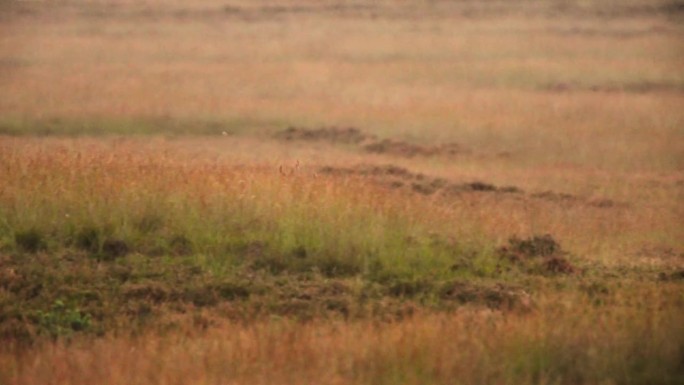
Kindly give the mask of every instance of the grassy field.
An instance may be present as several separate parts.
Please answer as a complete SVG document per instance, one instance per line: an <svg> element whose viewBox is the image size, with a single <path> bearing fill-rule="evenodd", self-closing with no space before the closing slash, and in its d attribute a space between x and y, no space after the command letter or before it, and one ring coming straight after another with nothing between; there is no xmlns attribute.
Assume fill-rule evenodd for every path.
<svg viewBox="0 0 684 385"><path fill-rule="evenodd" d="M67 0L22 2L0 1L0 384L678 384L684 380L684 34L684 2L662 0L590 1L250 1L169 1L122 2Z"/></svg>

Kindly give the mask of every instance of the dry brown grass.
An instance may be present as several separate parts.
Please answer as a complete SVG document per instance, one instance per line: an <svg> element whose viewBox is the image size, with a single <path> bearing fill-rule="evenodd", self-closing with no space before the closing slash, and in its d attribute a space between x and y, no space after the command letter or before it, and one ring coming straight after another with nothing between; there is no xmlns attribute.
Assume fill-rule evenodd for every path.
<svg viewBox="0 0 684 385"><path fill-rule="evenodd" d="M359 156L328 146L285 146L281 143L228 137L219 139L185 138L175 140L121 139L3 139L5 180L21 181L25 185L15 192L7 186L3 194L18 194L25 200L27 191L37 201L43 200L42 195L58 189L60 199L78 203L83 195L102 197L128 190L167 195L220 197L235 200L255 193L258 197L255 204L275 217L282 214L275 207L286 207L308 197L317 197L315 202L356 201L364 195L364 205L398 208L415 223L440 223L432 231L464 239L483 236L500 243L512 235L525 236L550 232L583 259L609 265L680 265L679 255L683 247L682 207L679 203L681 184L678 176L626 175L561 168L531 167L513 174L488 167L474 172L458 164L435 168L418 159L409 160L382 156ZM444 197L392 191L362 178L332 178L320 172L320 165L386 164L391 162L432 177L443 177L452 183L482 181L501 186L512 185L523 189L525 194L504 194L475 192ZM562 196L566 193L574 194L569 200ZM298 187L304 195L296 196ZM91 186L88 178L98 183ZM535 197L550 191L548 196Z"/></svg>
<svg viewBox="0 0 684 385"><path fill-rule="evenodd" d="M133 339L114 337L45 346L27 356L2 356L7 384L78 384L94 382L112 384L389 384L553 384L676 383L681 377L681 342L682 338L681 307L676 310L662 296L640 288L640 299L618 297L615 306L597 309L580 298L547 298L533 314L515 315L466 308L449 315L419 315L398 323L354 322L350 323L316 322L305 324L277 321L246 326L226 325L207 333L188 332L165 336L145 336Z"/></svg>
<svg viewBox="0 0 684 385"><path fill-rule="evenodd" d="M92 10L80 13L77 6L36 8L26 16L11 15L1 47L4 54L0 112L9 119L104 117L242 118L248 121L306 124L353 124L393 136L409 136L427 140L457 140L476 148L520 154L531 163L569 163L609 169L670 171L681 167L681 160L659 156L663 153L681 153L680 129L682 125L681 28L662 14L633 12L608 19L590 11L602 4L592 4L580 20L576 12L553 13L555 3L532 2L484 17L465 17L460 3L417 6L411 3L377 5L378 20L316 11L315 3L302 2L315 11L273 15L264 10L255 21L221 13L222 4L207 1L197 6L174 3L152 3L133 10L123 7L92 17ZM470 5L465 7L499 10L496 5ZM531 8L532 17L517 15Z"/></svg>
<svg viewBox="0 0 684 385"><path fill-rule="evenodd" d="M128 234L127 224L149 209L169 210L169 225L189 238L202 241L209 261L224 258L210 251L221 244L211 237L232 236L221 215L243 227L255 219L277 224L268 228L276 234L312 235L307 229L335 228L332 238L320 238L324 244L340 237L377 250L392 246L385 241L389 217L407 224L405 235L424 237L426 228L441 236L494 245L509 235L529 235L542 229L560 238L582 266L578 276L546 280L524 275L521 282L533 282L530 302L517 311L463 307L458 312L435 315L429 302L396 309L414 315L396 323L361 316L361 321L345 322L323 317L304 324L286 320L252 321L237 325L225 321L225 309L182 307L180 315L167 311L163 322L182 326L169 334L153 328L132 339L112 325L109 337L39 344L28 350L4 350L0 360L8 384L101 382L108 383L217 383L450 383L458 376L460 383L675 383L680 374L681 308L681 256L676 233L682 229L667 227L680 219L634 205L599 207L582 200L569 202L537 199L526 193L510 196L484 192L439 197L388 189L364 178L321 175L311 166L246 165L237 151L225 159L208 151L196 152L207 139L174 140L1 138L0 175L6 182L1 192L4 249L9 258L34 258L27 254L14 254L8 234L21 228L37 228L52 239L47 252L70 255L68 229L93 224L113 227L117 235ZM212 146L239 149L240 139L228 138L223 145L212 139ZM657 201L665 207L672 207L668 194ZM11 268L3 276L14 279L18 270ZM231 312L250 311L249 306L232 308ZM145 256L144 242L141 249L135 244L137 255ZM0 293L7 298L12 281ZM430 248L424 248L420 258L427 258ZM124 318L113 318L121 325L129 324ZM355 277L343 284L354 286ZM411 261L393 260L399 265Z"/></svg>

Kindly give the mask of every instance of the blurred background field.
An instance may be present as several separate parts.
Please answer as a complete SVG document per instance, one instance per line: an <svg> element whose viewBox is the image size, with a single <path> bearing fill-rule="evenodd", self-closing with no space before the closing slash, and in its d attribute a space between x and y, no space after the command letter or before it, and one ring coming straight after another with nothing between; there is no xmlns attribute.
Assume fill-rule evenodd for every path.
<svg viewBox="0 0 684 385"><path fill-rule="evenodd" d="M512 3L503 1L357 2L311 1L188 2L160 1L132 2L4 2L0 68L2 132L47 131L51 126L55 132L163 132L166 128L145 121L171 120L179 132L255 132L291 125L354 125L387 136L398 136L421 141L457 141L473 147L526 154L534 161L606 167L621 167L672 170L682 166L679 160L661 156L662 152L681 153L681 143L671 140L682 132L683 61L681 4L674 1L528 1Z"/></svg>

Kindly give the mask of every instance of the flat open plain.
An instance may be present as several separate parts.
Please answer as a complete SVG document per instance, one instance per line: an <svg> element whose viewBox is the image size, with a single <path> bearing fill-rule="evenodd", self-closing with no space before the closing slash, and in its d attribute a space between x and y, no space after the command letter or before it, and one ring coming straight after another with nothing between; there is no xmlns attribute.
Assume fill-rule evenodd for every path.
<svg viewBox="0 0 684 385"><path fill-rule="evenodd" d="M684 377L684 2L671 0L380 1L296 0L0 1L0 384L679 384Z"/></svg>

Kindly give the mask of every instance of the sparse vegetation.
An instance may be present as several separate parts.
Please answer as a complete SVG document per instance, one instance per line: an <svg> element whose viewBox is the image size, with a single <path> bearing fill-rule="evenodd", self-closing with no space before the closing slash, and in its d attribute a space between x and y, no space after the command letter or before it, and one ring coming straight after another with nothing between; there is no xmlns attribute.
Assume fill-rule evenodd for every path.
<svg viewBox="0 0 684 385"><path fill-rule="evenodd" d="M0 2L0 64L0 384L531 384L676 384L684 382L684 246L682 104L681 6L668 0L475 2L467 1L403 2L219 1L157 1L114 5L76 0L68 2Z"/></svg>

